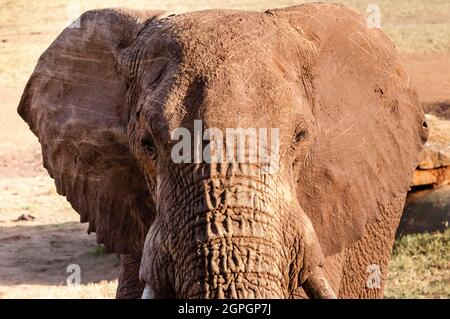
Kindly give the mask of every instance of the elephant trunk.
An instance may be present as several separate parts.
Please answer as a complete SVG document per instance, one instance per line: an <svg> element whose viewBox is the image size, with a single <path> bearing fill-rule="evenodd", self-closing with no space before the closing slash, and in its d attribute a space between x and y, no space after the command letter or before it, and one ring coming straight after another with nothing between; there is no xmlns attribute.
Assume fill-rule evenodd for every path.
<svg viewBox="0 0 450 319"><path fill-rule="evenodd" d="M284 271L284 262L290 259L290 250L286 244L285 227L282 226L284 213L278 208L285 205L272 194L275 182L268 176L263 177L249 167L234 166L234 172L225 173L222 177L217 171L202 183L203 209L195 211L195 221L192 236L186 240L195 250L187 250L186 259L188 268L195 268L194 282L190 283L189 276L181 281L180 291L187 291L187 297L214 298L286 298L288 279ZM190 276L192 271L187 269L182 272Z"/></svg>
<svg viewBox="0 0 450 319"><path fill-rule="evenodd" d="M309 268L311 254L303 246L303 242L308 235L296 228L298 214L292 213L294 199L277 175L261 175L257 169L237 164L235 166L209 172L207 176L201 173L192 187L185 185L190 194L173 202L156 220L147 238L146 249L142 264L145 279L149 285L146 294L156 297L207 298L288 298L301 280L303 268ZM316 271L311 281L311 297L324 297L317 283L322 276ZM166 238L164 229L173 229ZM153 265L149 276L147 271L149 265ZM163 286L171 286L169 290Z"/></svg>

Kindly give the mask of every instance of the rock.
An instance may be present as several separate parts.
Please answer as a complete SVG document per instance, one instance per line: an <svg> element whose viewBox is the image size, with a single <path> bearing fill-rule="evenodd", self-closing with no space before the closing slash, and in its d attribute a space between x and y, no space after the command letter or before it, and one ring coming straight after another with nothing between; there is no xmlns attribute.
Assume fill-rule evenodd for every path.
<svg viewBox="0 0 450 319"><path fill-rule="evenodd" d="M446 101L434 103L431 103L423 105L424 112L428 114L431 114L439 118L443 119L450 120L450 100L446 100Z"/></svg>
<svg viewBox="0 0 450 319"><path fill-rule="evenodd" d="M405 234L416 233L443 231L450 225L450 184L439 188L415 192L408 194L406 206L403 212L397 232L397 237Z"/></svg>
<svg viewBox="0 0 450 319"><path fill-rule="evenodd" d="M418 168L421 169L433 169L448 166L450 165L450 120L443 119L430 114L426 114L426 120L429 130L429 138L420 154Z"/></svg>
<svg viewBox="0 0 450 319"><path fill-rule="evenodd" d="M449 225L450 219L450 103L441 103L425 107L425 111L433 113L431 114L426 114L426 120L429 131L429 137L419 157L419 163L413 177L412 186L412 190L408 193L405 206L397 232L397 237L403 234L442 231Z"/></svg>
<svg viewBox="0 0 450 319"><path fill-rule="evenodd" d="M446 167L441 167L433 169L428 169L423 170L418 168L414 173L413 178L413 186L420 186L427 185L442 186L450 183L450 166L444 166Z"/></svg>
<svg viewBox="0 0 450 319"><path fill-rule="evenodd" d="M433 111L441 117L430 114L426 114L426 120L429 131L429 138L419 156L419 163L413 177L412 186L418 186L427 185L440 186L450 184L450 119L446 119L450 113L450 109L447 111L447 104L436 110Z"/></svg>

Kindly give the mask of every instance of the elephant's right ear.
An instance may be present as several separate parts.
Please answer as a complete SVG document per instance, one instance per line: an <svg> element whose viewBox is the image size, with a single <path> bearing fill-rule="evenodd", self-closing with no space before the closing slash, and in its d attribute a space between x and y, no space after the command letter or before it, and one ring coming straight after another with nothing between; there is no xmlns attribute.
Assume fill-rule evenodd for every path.
<svg viewBox="0 0 450 319"><path fill-rule="evenodd" d="M81 222L89 222L89 231L97 232L97 241L104 244L108 251L133 254L136 258L140 255L147 231L154 218L155 209L143 175L128 147L126 130L128 113L126 98L127 85L117 61L118 54L134 40L141 29L157 18L162 12L140 12L107 9L85 12L73 26L66 28L41 56L21 98L18 112L37 136L42 147L44 165L55 182L59 194L66 196L71 205L80 215Z"/></svg>

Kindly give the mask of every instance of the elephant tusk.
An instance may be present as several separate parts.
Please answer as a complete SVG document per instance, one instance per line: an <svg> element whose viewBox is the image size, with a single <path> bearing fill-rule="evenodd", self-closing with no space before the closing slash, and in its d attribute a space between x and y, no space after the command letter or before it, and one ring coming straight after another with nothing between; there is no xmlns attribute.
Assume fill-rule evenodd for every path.
<svg viewBox="0 0 450 319"><path fill-rule="evenodd" d="M328 282L324 273L321 268L318 268L314 271L313 271L305 281L302 286L309 298L318 299L335 299L337 298L331 287Z"/></svg>
<svg viewBox="0 0 450 319"><path fill-rule="evenodd" d="M160 299L160 298L154 291L154 290L147 285L146 285L143 292L141 299Z"/></svg>

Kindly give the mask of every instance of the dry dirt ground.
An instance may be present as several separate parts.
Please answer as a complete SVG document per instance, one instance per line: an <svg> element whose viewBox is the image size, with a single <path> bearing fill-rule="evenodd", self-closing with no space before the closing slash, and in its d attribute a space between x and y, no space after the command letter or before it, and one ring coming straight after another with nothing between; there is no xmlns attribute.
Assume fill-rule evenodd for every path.
<svg viewBox="0 0 450 319"><path fill-rule="evenodd" d="M36 139L15 112L23 88L40 54L66 25L86 9L117 6L165 9L178 12L217 7L252 9L258 10L295 4L302 1L236 1L214 0L206 2L189 0L159 1L117 1L113 0L71 1L64 0L48 1L10 1L0 0L0 298L109 298L114 296L118 270L118 260L116 256L103 254L101 248L96 245L95 234L86 235L86 225L78 224L78 215L72 210L63 197L57 196L53 183L41 165L40 147ZM420 99L425 103L439 103L450 99L450 0L402 0L396 1L380 0L383 28L395 42L401 54L401 58L409 73L411 82L417 89ZM81 269L81 287L70 287L66 286L67 266L77 263ZM427 297L426 293L396 294L395 290L403 285L396 276L388 282L388 297ZM366 8L372 1L343 1L367 16ZM419 272L414 285L418 283L425 285L428 279L421 280ZM432 297L449 297L436 292ZM19 220L23 214L27 218L32 220ZM445 277L444 284L450 285Z"/></svg>

